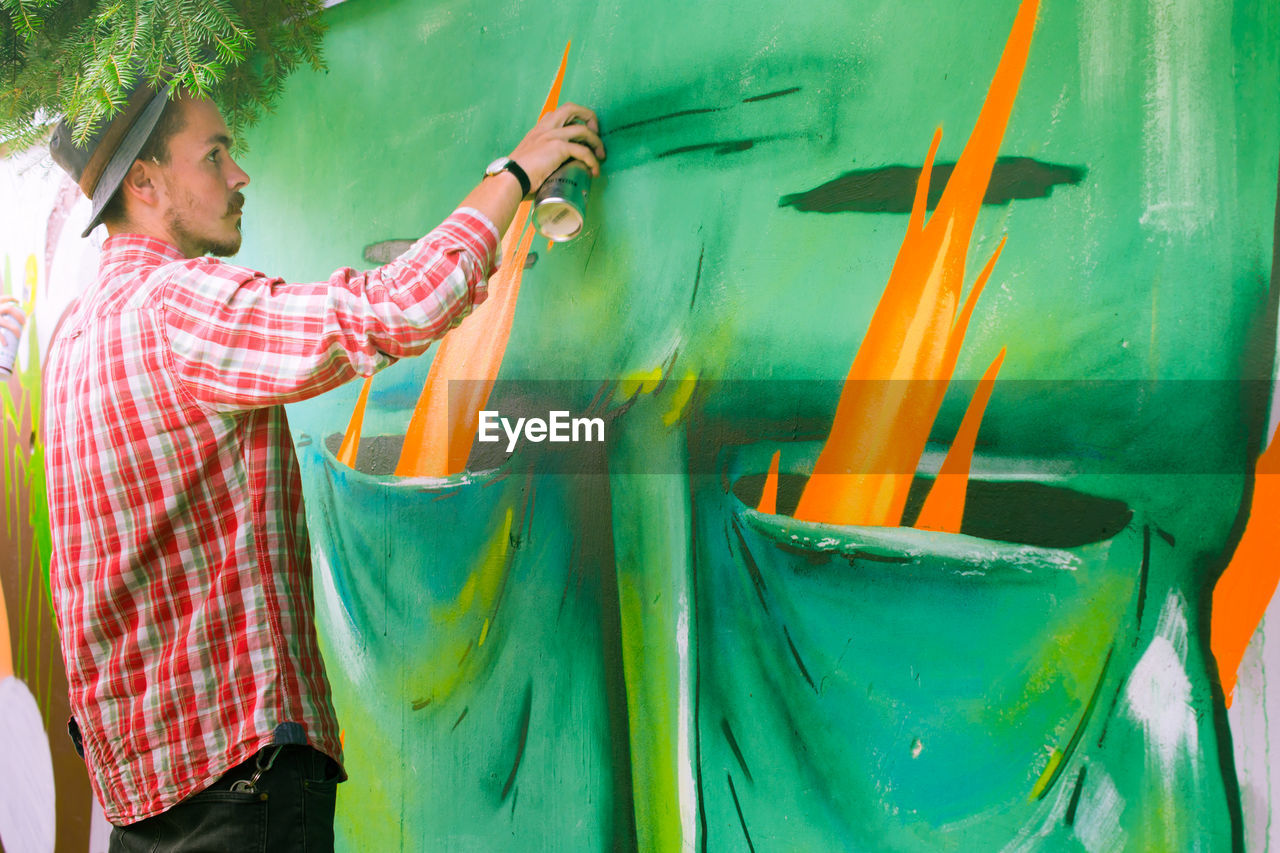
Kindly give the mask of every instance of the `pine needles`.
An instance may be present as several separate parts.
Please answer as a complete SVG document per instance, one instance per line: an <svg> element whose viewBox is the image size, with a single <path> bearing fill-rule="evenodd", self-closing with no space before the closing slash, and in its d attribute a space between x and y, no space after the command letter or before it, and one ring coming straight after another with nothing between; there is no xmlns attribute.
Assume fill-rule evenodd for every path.
<svg viewBox="0 0 1280 853"><path fill-rule="evenodd" d="M320 13L323 0L0 0L0 144L17 151L43 138L49 123L66 114L80 142L123 107L128 90L141 78L159 84L171 82L191 93L217 100L235 137L273 107L289 74L303 64L318 70L324 68L320 48L324 27Z"/></svg>

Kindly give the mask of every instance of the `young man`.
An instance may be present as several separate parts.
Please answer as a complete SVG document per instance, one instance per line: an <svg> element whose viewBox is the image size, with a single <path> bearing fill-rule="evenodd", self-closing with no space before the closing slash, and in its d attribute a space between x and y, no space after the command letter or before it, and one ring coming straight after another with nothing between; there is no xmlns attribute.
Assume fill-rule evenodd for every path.
<svg viewBox="0 0 1280 853"><path fill-rule="evenodd" d="M248 176L230 156L227 126L210 101L138 89L121 115L84 146L73 145L65 125L55 130L51 152L93 201L93 222L107 225L99 278L64 322L47 363L46 448L53 544L51 582L70 687L73 736L81 738L93 786L113 824L112 849L331 849L334 788L342 773L339 732L315 638L309 551L297 466L282 404L318 394L423 350L484 299L501 232L509 226L519 201L567 159L578 158L597 174L603 153L594 112L570 103L541 120L507 158L498 159L456 211L397 260L365 274L342 268L322 283L296 284L206 257L237 252Z"/></svg>

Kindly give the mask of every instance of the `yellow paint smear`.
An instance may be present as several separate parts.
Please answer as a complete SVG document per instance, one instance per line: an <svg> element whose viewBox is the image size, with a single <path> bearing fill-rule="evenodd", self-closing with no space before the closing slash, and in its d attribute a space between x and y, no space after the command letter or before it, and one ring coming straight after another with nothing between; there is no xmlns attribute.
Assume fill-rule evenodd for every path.
<svg viewBox="0 0 1280 853"><path fill-rule="evenodd" d="M24 311L29 316L33 313L38 289L38 262L35 254L29 254L25 265L24 300L22 307Z"/></svg>
<svg viewBox="0 0 1280 853"><path fill-rule="evenodd" d="M904 239L887 284L846 380L831 431L794 515L801 520L844 525L899 525L907 494L952 373L973 299L956 318L970 240L1026 63L1035 26L1038 0L1023 0L981 112L933 215L924 222L928 187L941 133L936 131L920 179Z"/></svg>
<svg viewBox="0 0 1280 853"><path fill-rule="evenodd" d="M618 382L618 395L624 400L639 394L649 394L656 390L664 375L664 369L660 366L650 370L633 372L622 379Z"/></svg>
<svg viewBox="0 0 1280 853"><path fill-rule="evenodd" d="M780 459L780 451L775 451L771 459L770 465L763 488L761 498L757 506L757 512L768 514L777 514L777 508L776 502L778 486Z"/></svg>
<svg viewBox="0 0 1280 853"><path fill-rule="evenodd" d="M463 472L476 434L480 411L486 406L508 345L524 267L534 234L527 227L532 203L522 201L502 242L502 266L490 281L488 298L468 320L442 338L406 433L401 455L395 473L399 476L446 476ZM570 47L567 43L561 62L538 119L556 110Z"/></svg>
<svg viewBox="0 0 1280 853"><path fill-rule="evenodd" d="M1028 797L1028 801L1034 801L1039 797L1053 777L1055 772L1058 768L1064 758L1064 754L1062 750L1054 748L1050 756L1047 766L1033 787Z"/></svg>
<svg viewBox="0 0 1280 853"><path fill-rule="evenodd" d="M1258 460L1248 521L1231 561L1213 589L1211 617L1211 650L1216 661L1227 707L1231 706L1240 664L1249 643L1262 619L1280 581L1280 511L1280 442L1273 436L1268 447Z"/></svg>
<svg viewBox="0 0 1280 853"><path fill-rule="evenodd" d="M959 533L964 511L967 488L978 431L992 393L994 382L1007 352L1003 347L981 379L970 402L954 440L946 456L915 525L917 529Z"/></svg>
<svg viewBox="0 0 1280 853"><path fill-rule="evenodd" d="M369 375L364 382L353 411L352 415L336 457L338 461L347 466L354 469L357 465L359 442L361 436L363 420L373 377Z"/></svg>
<svg viewBox="0 0 1280 853"><path fill-rule="evenodd" d="M692 396L697 384L696 375L691 371L686 371L685 375L679 382L672 397L671 404L667 411L663 416L663 423L667 426L673 425L681 418L688 403Z"/></svg>
<svg viewBox="0 0 1280 853"><path fill-rule="evenodd" d="M508 506L499 525L477 558L475 567L453 601L432 607L428 619L441 640L431 660L421 661L417 669L426 675L420 692L435 702L444 699L466 680L475 678L474 671L481 657L471 650L483 645L488 636L509 565L510 537L513 521L513 510ZM478 644L475 627L477 620L481 623Z"/></svg>

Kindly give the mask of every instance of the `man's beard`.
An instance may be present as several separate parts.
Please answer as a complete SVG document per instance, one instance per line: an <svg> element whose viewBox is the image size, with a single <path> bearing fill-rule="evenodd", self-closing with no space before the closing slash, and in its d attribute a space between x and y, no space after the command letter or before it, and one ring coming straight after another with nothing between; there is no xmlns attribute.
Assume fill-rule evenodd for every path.
<svg viewBox="0 0 1280 853"><path fill-rule="evenodd" d="M207 243L207 248L206 255L217 257L231 257L235 255L241 246L242 240L242 235L240 229L240 220L236 221L236 234L234 238L225 241L211 242Z"/></svg>
<svg viewBox="0 0 1280 853"><path fill-rule="evenodd" d="M199 233L192 228L182 213L176 210L170 210L167 222L171 234L183 244L189 246L199 247L200 254L217 257L232 257L237 253L242 243L241 220L237 219L235 225L236 231L234 237L222 238ZM233 211L239 211L244 205L244 195L238 192L233 195L228 207L228 214Z"/></svg>

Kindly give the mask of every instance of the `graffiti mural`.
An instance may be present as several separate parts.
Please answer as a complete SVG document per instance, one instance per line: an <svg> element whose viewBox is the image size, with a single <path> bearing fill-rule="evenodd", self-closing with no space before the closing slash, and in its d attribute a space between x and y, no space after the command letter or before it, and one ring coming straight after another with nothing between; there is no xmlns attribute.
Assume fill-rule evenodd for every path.
<svg viewBox="0 0 1280 853"><path fill-rule="evenodd" d="M597 109L610 156L591 189L583 234L552 246L516 216L488 302L429 354L288 410L306 487L321 634L351 776L338 801L338 847L347 850L1266 850L1273 810L1265 677L1277 654L1255 630L1274 591L1276 448L1266 449L1280 288L1274 282L1280 140L1280 9L1261 0L994 0L985 4L820 0L805 5L558 2L553 12L525 3L396 1L329 8L328 73L292 77L277 110L247 135L244 264L299 280L384 262L443 217L546 105L571 100ZM12 252L15 287L34 252L40 298L24 373L10 382L5 492L28 544L2 579L17 672L53 756L64 747L49 664L19 663L18 649L48 648L48 611L39 582L38 358L93 251L49 230L74 213L54 188L41 197L50 225ZM602 425L599 439L474 441L484 411L515 421L564 416ZM58 843L90 844L88 788L54 762ZM0 733L30 722L0 703Z"/></svg>
<svg viewBox="0 0 1280 853"><path fill-rule="evenodd" d="M1243 842L1245 821L1210 640L1210 593L1237 537L1263 432L1274 343L1271 273L1276 201L1276 14L1262 4L1007 2L974 8L940 4L820 3L726 16L710 4L568 5L553 15L512 15L506 6L406 3L333 9L329 75L294 79L280 111L249 137L257 216L290 226L248 231L244 255L259 265L315 278L390 240L409 238L451 208L499 140L537 112L565 40L573 41L561 95L599 110L611 158L591 192L586 233L568 245L507 243L519 275L519 303L488 408L531 416L556 410L606 418L604 445L521 444L509 457L477 443L467 467L400 468L429 367L401 363L370 381L352 445L356 387L290 412L306 475L324 633L354 778L338 808L348 848L628 847L647 849L1219 849ZM427 391L448 411L488 375L461 365ZM462 81L441 55L480 57ZM338 129L380 127L375 140Z"/></svg>

